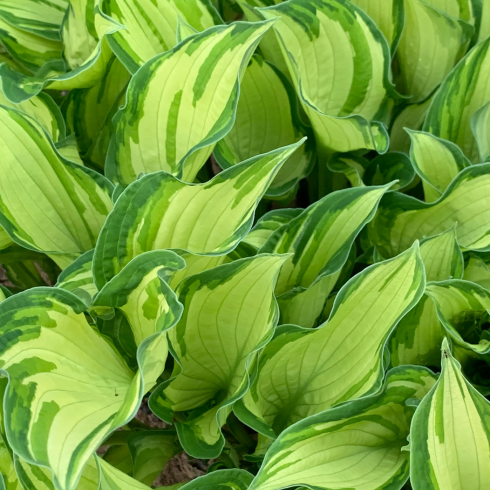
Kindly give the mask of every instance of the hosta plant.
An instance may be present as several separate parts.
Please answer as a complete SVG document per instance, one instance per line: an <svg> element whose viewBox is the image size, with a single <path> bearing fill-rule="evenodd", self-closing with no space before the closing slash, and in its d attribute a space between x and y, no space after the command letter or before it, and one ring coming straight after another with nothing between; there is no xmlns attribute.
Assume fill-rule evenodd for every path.
<svg viewBox="0 0 490 490"><path fill-rule="evenodd" d="M490 0L0 0L0 490L279 490L487 490L490 483Z"/></svg>

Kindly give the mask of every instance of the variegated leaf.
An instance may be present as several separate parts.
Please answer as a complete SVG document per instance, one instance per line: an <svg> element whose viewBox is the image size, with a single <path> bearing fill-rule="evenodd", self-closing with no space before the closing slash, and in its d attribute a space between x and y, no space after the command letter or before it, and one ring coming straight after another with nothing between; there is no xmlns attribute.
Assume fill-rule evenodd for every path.
<svg viewBox="0 0 490 490"><path fill-rule="evenodd" d="M419 302L399 323L390 340L389 345L391 353L391 363L395 366L407 364L430 366L439 366L441 345L444 337L444 332L437 315L436 309L430 298L424 295ZM463 257L456 239L456 229L454 227L439 235L424 240L421 245L421 255L425 268L427 281L443 281L449 279L460 279L463 274Z"/></svg>
<svg viewBox="0 0 490 490"><path fill-rule="evenodd" d="M338 274L346 261L353 243L360 230L373 218L380 200L390 185L381 187L366 187L342 190L330 194L313 204L297 217L274 232L259 251L261 253L290 253L294 254L284 265L281 270L275 292L281 308L281 322L285 324L292 323L307 328L312 327L323 309L326 300L338 278ZM308 314L304 316L305 309Z"/></svg>
<svg viewBox="0 0 490 490"><path fill-rule="evenodd" d="M155 250L141 254L132 260L114 277L103 286L94 299L92 307L96 312L112 308L120 310L129 322L136 347L140 346L147 338L158 332L166 330L176 323L182 313L180 305L174 301L168 291L169 288L163 286L173 272L184 268L185 262L182 258L173 252L166 250ZM172 298L172 303L166 297Z"/></svg>
<svg viewBox="0 0 490 490"><path fill-rule="evenodd" d="M420 103L407 105L395 117L390 130L390 151L399 151L409 154L410 144L411 144L409 135L405 128L413 130L420 130L424 122L427 111L431 102L431 98L428 99Z"/></svg>
<svg viewBox="0 0 490 490"><path fill-rule="evenodd" d="M261 37L271 27L271 22L258 23L235 23L228 26L218 26L186 39L171 51L160 55L147 62L133 77L128 87L126 105L116 114L115 132L112 139L106 167L108 177L127 187L139 174L165 170L191 183L211 153L215 143L231 129L238 101L239 79Z"/></svg>
<svg viewBox="0 0 490 490"><path fill-rule="evenodd" d="M76 135L72 134L60 142L55 143L55 146L58 152L63 158L79 165L84 166L84 163L80 156L75 136Z"/></svg>
<svg viewBox="0 0 490 490"><path fill-rule="evenodd" d="M369 230L372 242L377 248L383 257L392 257L409 247L415 239L420 239L441 233L457 223L457 234L459 246L467 250L486 250L490 248L490 235L488 231L490 224L490 164L482 164L469 167L460 172L451 183L438 201L433 203L425 203L413 197L397 193L391 193L384 198L380 206L379 211Z"/></svg>
<svg viewBox="0 0 490 490"><path fill-rule="evenodd" d="M128 444L133 463L132 477L146 485L151 486L171 458L181 451L181 448L177 441L177 435L175 430L151 430L134 432L128 437Z"/></svg>
<svg viewBox="0 0 490 490"><path fill-rule="evenodd" d="M0 105L16 109L30 116L43 126L46 131L54 142L63 140L66 136L65 122L59 108L51 97L47 93L42 93L37 96L30 99L19 104L14 104L7 99L0 90Z"/></svg>
<svg viewBox="0 0 490 490"><path fill-rule="evenodd" d="M224 444L221 428L231 411L232 405L244 395L249 385L249 378L256 352L265 346L271 338L278 320L278 309L273 292L279 269L288 255L262 254L250 258L239 260L190 277L183 281L177 289L179 300L184 306L184 316L169 337L172 347L172 353L177 360L171 380L165 382L151 394L150 407L160 418L171 423L176 412L189 412L187 421L176 423L180 441L187 453L195 457L212 458L220 454Z"/></svg>
<svg viewBox="0 0 490 490"><path fill-rule="evenodd" d="M100 174L64 159L57 151L43 128L30 117L16 110L2 106L0 110L0 144L2 155L0 178L0 222L12 239L24 247L48 253L62 267L66 267L80 254L93 248L100 230L112 206L110 195L113 186Z"/></svg>
<svg viewBox="0 0 490 490"><path fill-rule="evenodd" d="M252 475L246 471L241 469L233 469L229 470L224 470L216 471L200 477L182 486L180 490L209 490L213 489L226 490L247 490L253 479Z"/></svg>
<svg viewBox="0 0 490 490"><path fill-rule="evenodd" d="M414 411L412 400L421 400L437 381L432 372L422 367L404 366L389 371L382 391L378 394L362 399L349 402L305 419L286 429L271 446L266 455L262 467L249 488L253 490L278 490L298 485L317 490L344 489L384 490L401 488L409 476L409 452L404 450L410 430L410 424Z"/></svg>
<svg viewBox="0 0 490 490"><path fill-rule="evenodd" d="M329 320L319 328L286 330L282 335L278 335L265 349L260 358L257 378L250 391L241 402L235 403L235 413L242 421L268 437L274 437L292 424L341 403L376 392L380 387L384 374L384 349L387 338L398 322L419 300L425 288L425 273L417 242L412 248L394 259L376 264L364 270L346 283L337 295Z"/></svg>
<svg viewBox="0 0 490 490"><path fill-rule="evenodd" d="M92 454L110 433L133 418L145 393L152 387L163 370L167 353L167 341L165 332L158 332L143 341L138 350L138 372L131 371L111 344L88 323L84 314L87 306L72 293L58 288L35 288L10 298L0 304L0 335L1 339L0 366L10 379L4 400L6 435L14 451L26 461L47 467L52 471L55 485L58 490L74 490L86 465ZM162 280L162 289L165 285L165 303L173 308L178 304L175 295ZM178 319L179 311L168 311L170 319ZM171 252L164 253L179 259Z"/></svg>
<svg viewBox="0 0 490 490"><path fill-rule="evenodd" d="M413 418L410 436L411 483L414 490L437 490L445 488L457 488L461 490L470 490L483 489L490 485L490 403L474 389L461 373L459 364L452 355L447 340L442 345L442 373L437 383L420 404Z"/></svg>
<svg viewBox="0 0 490 490"><path fill-rule="evenodd" d="M0 16L7 22L18 29L33 33L44 38L56 40L60 40L60 28L70 0L3 0L0 5Z"/></svg>
<svg viewBox="0 0 490 490"><path fill-rule="evenodd" d="M465 376L484 394L490 394L490 383L486 374L487 367L490 362L490 338L488 330L488 322L490 306L490 294L487 290L475 283L461 280L448 280L443 282L428 284L427 289L427 294L435 304L438 316L447 334L451 339L454 347L454 355L461 362Z"/></svg>
<svg viewBox="0 0 490 490"><path fill-rule="evenodd" d="M487 38L471 50L458 64L446 78L434 96L425 121L423 129L428 132L457 144L472 163L477 163L479 159L477 143L471 129L471 118L475 112L490 101L490 38Z"/></svg>
<svg viewBox="0 0 490 490"><path fill-rule="evenodd" d="M411 97L410 102L419 102L425 100L442 81L464 54L474 31L471 25L463 21L445 14L437 8L430 6L430 2L426 2L422 0L404 0L405 17L404 22L404 28L397 51L396 57L400 68L397 85L403 93Z"/></svg>
<svg viewBox="0 0 490 490"><path fill-rule="evenodd" d="M45 38L31 32L23 30L12 25L7 22L0 12L0 40L12 58L14 60L21 65L21 71L26 73L35 72L47 63L52 64L60 69L63 69L62 58L63 44L58 40ZM5 66L9 66L13 70L18 70L20 67L13 67L9 64L5 62Z"/></svg>
<svg viewBox="0 0 490 490"><path fill-rule="evenodd" d="M469 259L464 271L463 280L473 282L481 286L490 291L490 269L486 263L478 256L474 254L470 254Z"/></svg>
<svg viewBox="0 0 490 490"><path fill-rule="evenodd" d="M373 149L383 152L388 148L388 138L385 126L379 122L386 114L385 97L394 94L390 79L390 53L387 41L371 19L352 3L335 0L292 0L259 10L267 18L280 17L274 26L296 90L314 129L320 154L338 151L343 152L364 148Z"/></svg>
<svg viewBox="0 0 490 490"><path fill-rule="evenodd" d="M109 43L114 52L131 73L135 73L138 68L154 57L173 48L177 43L177 29L179 18L198 31L202 31L217 24L222 24L221 19L209 0L101 0L101 8L104 13L126 28L111 35Z"/></svg>
<svg viewBox="0 0 490 490"><path fill-rule="evenodd" d="M83 300L87 299L89 304L98 291L94 283L92 272L92 265L94 250L90 250L79 257L60 274L56 286L57 287L73 292Z"/></svg>
<svg viewBox="0 0 490 490"><path fill-rule="evenodd" d="M225 255L234 249L250 230L256 206L282 165L302 142L256 157L223 171L207 183L199 185L186 184L166 172L158 172L143 177L129 186L117 201L114 210L109 216L97 244L94 259L94 275L96 285L100 288L134 257L145 251L168 248L181 249L196 254ZM148 226L154 222L157 226Z"/></svg>
<svg viewBox="0 0 490 490"><path fill-rule="evenodd" d="M479 160L477 161L484 162L490 160L490 101L474 113L471 119L471 127L477 144L479 155Z"/></svg>
<svg viewBox="0 0 490 490"><path fill-rule="evenodd" d="M260 154L294 143L310 133L302 122L298 110L298 103L294 89L288 79L273 66L265 61L259 55L255 55L250 62L240 85L240 95L234 125L230 132L218 142L214 154L221 167L225 168ZM315 157L314 140L310 137L302 147L298 149L282 168L267 191L266 196L277 200L293 191L299 180L306 176L311 169Z"/></svg>
<svg viewBox="0 0 490 490"><path fill-rule="evenodd" d="M458 173L471 164L464 155L459 147L449 141L444 140L425 132L408 130L411 139L410 158L416 172L421 177L424 189L425 201L430 202L438 200Z"/></svg>
<svg viewBox="0 0 490 490"><path fill-rule="evenodd" d="M130 75L124 66L117 58L113 57L108 62L105 73L99 82L90 89L71 90L62 106L67 122L68 131L75 134L82 157L96 167L104 168L106 158L110 140L114 129L112 119L119 107L123 105L126 89L130 79Z"/></svg>
<svg viewBox="0 0 490 490"><path fill-rule="evenodd" d="M81 88L89 88L94 86L102 79L106 72L107 65L113 56L106 39L108 35L123 28L101 14L97 6L95 12L95 27L99 41L88 57L80 66L68 72L58 63L46 64L32 76L15 71L6 64L0 65L0 74L3 90L8 99L15 103L19 103L39 94L43 89L62 90L71 90Z"/></svg>
<svg viewBox="0 0 490 490"><path fill-rule="evenodd" d="M404 153L398 152L390 152L377 156L370 161L363 157L356 154L356 152L350 153L336 154L327 162L327 168L331 171L344 174L349 181L352 187L361 187L367 185L385 185L392 182L389 192L404 188L414 180L415 172L409 159Z"/></svg>
<svg viewBox="0 0 490 490"><path fill-rule="evenodd" d="M95 25L95 6L98 2L95 0L70 0L66 14L62 26L62 38L64 45L64 50L63 55L69 69L73 70L84 64L86 60L90 58L91 53L97 48L98 36Z"/></svg>
<svg viewBox="0 0 490 490"><path fill-rule="evenodd" d="M391 48L392 55L394 54L398 46L404 26L405 17L403 0L391 0L387 1L381 0L351 0L355 5L363 10L376 24L387 40Z"/></svg>
<svg viewBox="0 0 490 490"><path fill-rule="evenodd" d="M252 229L246 236L243 241L253 246L258 249L260 249L274 232L283 225L288 223L293 219L300 215L304 210L299 208L295 208L293 209L279 209L268 212L259 219Z"/></svg>

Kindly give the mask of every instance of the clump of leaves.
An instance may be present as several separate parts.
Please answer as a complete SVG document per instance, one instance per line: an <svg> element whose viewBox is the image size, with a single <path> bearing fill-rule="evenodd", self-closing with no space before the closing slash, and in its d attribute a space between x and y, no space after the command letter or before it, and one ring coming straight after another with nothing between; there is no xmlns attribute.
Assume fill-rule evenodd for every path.
<svg viewBox="0 0 490 490"><path fill-rule="evenodd" d="M490 0L21 0L0 1L0 265L0 389L3 399L0 421L0 487L9 490L148 490L164 480L167 489L308 490L485 489L490 487L490 11ZM195 464L196 480L169 482L168 462L177 455Z"/></svg>

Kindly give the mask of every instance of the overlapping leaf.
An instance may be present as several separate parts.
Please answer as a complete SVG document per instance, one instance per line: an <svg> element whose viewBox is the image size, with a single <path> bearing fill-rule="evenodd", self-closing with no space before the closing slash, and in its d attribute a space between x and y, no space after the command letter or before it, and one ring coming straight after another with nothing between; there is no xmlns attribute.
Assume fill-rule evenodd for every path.
<svg viewBox="0 0 490 490"><path fill-rule="evenodd" d="M490 164L481 164L469 167L460 172L447 188L439 200L433 203L425 203L413 197L397 193L388 194L382 202L378 213L370 228L370 237L383 257L391 257L408 248L414 240L438 234L450 228L457 223L457 232L458 242L463 249L474 250L487 250L490 246L490 237L488 230L490 223Z"/></svg>
<svg viewBox="0 0 490 490"><path fill-rule="evenodd" d="M350 488L369 490L381 490L401 487L409 477L409 452L405 450L414 408L406 402L422 399L435 383L435 376L428 370L421 367L403 367L389 371L383 390L379 394L350 402L307 418L285 430L269 449L260 470L249 490L278 490L296 485L319 490Z"/></svg>
<svg viewBox="0 0 490 490"><path fill-rule="evenodd" d="M440 359L440 349L444 335L444 331L437 316L436 309L432 301L428 296L424 295L416 306L400 321L390 341L391 362L394 366L408 364L430 366L438 366ZM421 255L425 268L427 281L444 281L448 279L461 279L463 272L463 257L456 240L456 229L452 228L439 235L425 239L421 245Z"/></svg>
<svg viewBox="0 0 490 490"><path fill-rule="evenodd" d="M488 89L490 81L490 38L487 38L472 49L458 64L446 78L439 88L432 101L424 125L424 130L439 137L456 143L472 163L479 163L479 157L477 143L471 127L471 119L474 113L490 101L490 93Z"/></svg>
<svg viewBox="0 0 490 490"><path fill-rule="evenodd" d="M448 15L424 0L404 0L404 28L397 51L396 55L400 70L399 79L396 84L403 92L411 97L411 102L419 102L425 100L442 81L464 54L473 34L473 27L468 23Z"/></svg>
<svg viewBox="0 0 490 490"><path fill-rule="evenodd" d="M414 416L411 429L411 482L414 490L431 490L457 487L463 490L468 490L478 488L482 489L490 484L490 429L489 425L490 407L489 402L471 386L461 373L459 365L452 355L447 340L442 345L442 373L437 383L427 396L423 399Z"/></svg>
<svg viewBox="0 0 490 490"><path fill-rule="evenodd" d="M0 306L2 348L0 352L1 369L9 376L9 384L5 397L5 424L7 437L14 451L24 460L45 466L53 472L55 486L62 490L75 489L83 469L94 451L111 432L133 418L145 393L152 387L163 370L167 353L166 334L156 328L145 330L150 336L141 342L137 355L138 369L136 373L130 370L114 347L89 324L84 314L87 305L71 293L59 288L35 288L5 300ZM158 286L148 292L148 302L152 307L157 299L161 316L154 320L155 327L160 326L170 327L181 316L176 297L163 279ZM171 252L162 252L160 267L172 270L182 266L180 258ZM136 290L146 278L139 267L123 294L132 286ZM130 263L123 274L136 268ZM154 309L150 308L149 317L155 318Z"/></svg>
<svg viewBox="0 0 490 490"><path fill-rule="evenodd" d="M378 122L384 120L386 108L386 97L393 94L389 73L390 55L388 43L374 23L366 14L349 2L342 2L335 0L291 0L259 11L267 18L280 17L273 27L279 39L294 85L315 132L320 153L336 151L344 152L363 148L376 149L380 152L387 151L388 139L385 127Z"/></svg>
<svg viewBox="0 0 490 490"><path fill-rule="evenodd" d="M239 86L238 77L244 69L262 35L270 28L271 22L259 23L239 23L211 28L202 33L185 40L172 50L150 60L135 74L129 85L125 107L119 111L108 157L106 171L109 178L126 186L135 180L139 174L164 170L191 182L211 153L215 143L231 129L238 100Z"/></svg>
<svg viewBox="0 0 490 490"><path fill-rule="evenodd" d="M2 169L0 176L0 222L12 239L24 247L49 253L63 267L69 265L77 255L93 248L98 235L107 215L113 206L110 197L112 186L104 177L97 173L62 158L41 126L30 117L16 110L2 106L0 110Z"/></svg>
<svg viewBox="0 0 490 490"><path fill-rule="evenodd" d="M300 215L281 227L272 234L259 251L263 253L290 253L294 254L284 265L279 276L276 292L281 310L281 322L295 324L307 328L312 326L323 309L326 300L333 288L346 261L355 238L365 224L373 218L380 200L390 185L382 187L375 187L344 190L332 193L309 207Z"/></svg>
<svg viewBox="0 0 490 490"><path fill-rule="evenodd" d="M138 68L155 56L171 49L176 45L178 23L179 19L185 21L194 29L202 31L222 22L219 16L209 0L145 0L141 1L131 0L118 1L114 0L102 0L101 5L102 12L126 28L111 35L109 43L114 52L131 73L135 73Z"/></svg>
<svg viewBox="0 0 490 490"><path fill-rule="evenodd" d="M103 229L97 244L94 257L94 275L96 285L100 288L134 257L145 251L167 248L180 249L196 254L224 255L233 250L251 228L255 208L280 168L302 142L251 159L224 171L205 184L199 185L186 184L166 172L159 172L143 177L129 186L119 198Z"/></svg>
<svg viewBox="0 0 490 490"><path fill-rule="evenodd" d="M165 383L154 392L150 400L151 409L162 419L172 423L175 412L189 412L187 420L176 424L181 443L188 453L197 457L217 457L220 453L225 442L220 430L230 412L234 402L242 397L247 390L255 353L266 345L271 338L278 320L278 311L273 292L279 270L287 255L261 254L250 258L236 261L190 277L183 281L177 289L178 296L185 309L183 318L169 336L178 364L174 367L173 379Z"/></svg>
<svg viewBox="0 0 490 490"><path fill-rule="evenodd" d="M458 146L453 143L436 137L428 133L417 131L409 131L412 143L410 150L410 156L414 168L423 181L424 193L426 202L433 202L440 198L451 182L458 174L463 169L470 165L470 163Z"/></svg>
<svg viewBox="0 0 490 490"><path fill-rule="evenodd" d="M218 143L214 154L219 164L224 168L255 156L296 142L310 133L300 119L295 92L289 81L272 65L255 55L249 64L240 85L240 94L234 126L228 134ZM309 138L306 142L285 164L267 191L266 196L277 199L294 190L299 180L309 173L314 162L314 138Z"/></svg>
<svg viewBox="0 0 490 490"><path fill-rule="evenodd" d="M235 412L240 419L266 436L273 437L292 424L304 418L330 408L336 404L364 396L379 389L384 373L383 357L386 340L398 321L417 303L424 291L425 281L423 265L416 243L410 250L393 259L372 266L351 279L338 293L329 321L317 329L287 328L268 345L261 356L257 378L250 391L242 401L235 404Z"/></svg>

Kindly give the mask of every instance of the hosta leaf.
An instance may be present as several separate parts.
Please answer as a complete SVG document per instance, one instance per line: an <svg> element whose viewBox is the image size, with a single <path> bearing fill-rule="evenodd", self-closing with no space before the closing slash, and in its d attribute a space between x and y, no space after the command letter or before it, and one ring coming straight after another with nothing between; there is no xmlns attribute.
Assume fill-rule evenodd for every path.
<svg viewBox="0 0 490 490"><path fill-rule="evenodd" d="M40 93L43 89L62 90L70 90L80 88L88 88L94 86L105 74L107 65L113 55L106 41L107 35L113 33L123 27L104 17L96 7L95 14L95 26L99 40L95 48L80 66L66 73L63 67L58 63L45 64L34 76L28 76L13 70L6 64L0 65L0 74L3 90L8 99L15 103L19 103Z"/></svg>
<svg viewBox="0 0 490 490"><path fill-rule="evenodd" d="M470 250L487 250L490 246L490 237L488 230L490 219L490 164L482 164L469 167L460 172L451 183L438 201L433 203L425 203L409 196L397 193L388 194L383 200L380 206L379 211L370 228L370 238L383 257L391 257L408 248L414 240L438 234L458 223L457 232L458 241L461 247Z"/></svg>
<svg viewBox="0 0 490 490"><path fill-rule="evenodd" d="M143 341L138 351L138 372L131 371L109 342L87 323L84 303L70 292L57 288L35 288L10 298L0 304L1 343L0 365L10 379L4 401L6 434L14 452L27 461L45 466L53 472L56 487L61 490L74 490L83 470L94 451L110 433L133 418L145 393L152 387L163 370L167 353L166 333L159 332ZM167 286L166 304L176 304L176 298ZM178 312L170 310L170 318L178 318Z"/></svg>
<svg viewBox="0 0 490 490"><path fill-rule="evenodd" d="M196 254L224 255L234 249L251 228L255 208L276 174L287 159L302 142L251 159L222 172L205 184L197 185L185 184L166 172L159 172L142 177L127 188L117 201L114 210L108 218L98 241L94 258L94 275L96 285L100 288L134 257L145 251L168 248L181 249ZM140 226L152 222L155 226Z"/></svg>
<svg viewBox="0 0 490 490"><path fill-rule="evenodd" d="M366 169L370 163L367 159L354 153L350 153L336 154L328 161L327 166L332 172L343 173L350 183L352 187L360 187L364 186L363 177Z"/></svg>
<svg viewBox="0 0 490 490"><path fill-rule="evenodd" d="M264 36L259 44L261 52L265 59L277 67L286 77L288 73L288 68L278 40L274 33L275 32L268 31ZM280 3L283 0L273 1L251 0L236 0L243 12L247 21L254 22L262 21L266 18L258 11L256 7L260 8Z"/></svg>
<svg viewBox="0 0 490 490"><path fill-rule="evenodd" d="M449 141L444 140L425 132L409 130L411 141L410 156L414 169L421 178L423 182L425 198L426 202L433 202L440 198L451 182L457 175L462 170L471 164L464 155L459 147Z"/></svg>
<svg viewBox="0 0 490 490"><path fill-rule="evenodd" d="M10 237L4 229L0 226L0 250L3 250L9 247L14 244Z"/></svg>
<svg viewBox="0 0 490 490"><path fill-rule="evenodd" d="M363 10L376 24L387 40L391 48L392 55L396 51L404 26L404 12L403 1L399 0L389 0L388 2L381 0L352 0L350 1Z"/></svg>
<svg viewBox="0 0 490 490"><path fill-rule="evenodd" d="M488 290L490 290L490 269L488 266L481 258L474 254L470 254L468 262L464 270L463 280L476 283Z"/></svg>
<svg viewBox="0 0 490 490"><path fill-rule="evenodd" d="M388 337L400 319L418 302L425 288L424 268L419 252L419 246L416 242L412 248L394 259L376 264L364 270L346 283L337 295L329 321L317 329L298 329L278 335L265 349L261 356L257 378L250 391L242 401L235 405L235 412L240 419L265 435L273 437L290 425L304 418L330 408L336 404L364 396L378 390L384 374L383 350Z"/></svg>
<svg viewBox="0 0 490 490"><path fill-rule="evenodd" d="M385 114L384 102L386 97L393 92L389 76L390 55L387 41L369 17L349 2L341 2L337 0L291 0L259 11L267 18L279 17L273 28L278 36L292 79L304 108L311 121L321 153L336 151L344 152L362 148L376 149L381 152L386 151L388 143L386 128L375 121Z"/></svg>
<svg viewBox="0 0 490 490"><path fill-rule="evenodd" d="M0 286L0 302L11 296L12 294L5 286L1 285Z"/></svg>
<svg viewBox="0 0 490 490"><path fill-rule="evenodd" d="M135 73L138 68L155 56L171 49L176 45L177 29L179 18L198 31L202 31L222 22L219 16L209 0L118 0L102 0L101 5L102 11L118 23L124 25L125 29L113 34L110 39L109 43L114 52L131 73Z"/></svg>
<svg viewBox="0 0 490 490"><path fill-rule="evenodd" d="M64 45L64 50L63 55L69 69L73 70L84 64L96 47L98 40L95 24L95 10L96 0L71 0L68 7L62 26L62 37Z"/></svg>
<svg viewBox="0 0 490 490"><path fill-rule="evenodd" d="M137 256L128 264L99 291L93 302L93 309L115 308L119 309L127 319L133 333L136 346L138 346L146 339L157 332L167 329L176 322L182 313L180 305L165 298L169 297L168 288L163 288L162 283L176 270L182 269L185 265L184 260L173 252L166 250L155 250ZM167 270L163 269L164 265Z"/></svg>
<svg viewBox="0 0 490 490"><path fill-rule="evenodd" d="M428 296L424 295L416 306L400 321L389 343L391 352L391 362L394 366L406 364L433 366L438 366L440 361L440 349L444 335L442 327L438 318L435 306ZM456 239L456 229L454 227L439 235L426 239L421 245L421 255L425 268L427 281L442 281L453 278L460 279L463 273L463 258Z"/></svg>
<svg viewBox="0 0 490 490"><path fill-rule="evenodd" d="M401 110L394 119L390 132L390 151L400 151L408 154L411 144L409 135L405 128L416 130L420 130L425 119L426 113L431 101L431 98L429 98L421 103L408 105Z"/></svg>
<svg viewBox="0 0 490 490"><path fill-rule="evenodd" d="M487 0L482 0L481 5L481 9L479 29L477 42L481 42L490 36L490 2Z"/></svg>
<svg viewBox="0 0 490 490"><path fill-rule="evenodd" d="M28 248L49 253L60 266L66 267L78 255L93 248L100 230L112 206L110 195L113 186L99 174L62 158L41 126L35 121L19 111L5 107L0 107L0 146L3 157L1 165L0 182L1 199L0 204L0 222L14 241Z"/></svg>
<svg viewBox="0 0 490 490"><path fill-rule="evenodd" d="M197 255L180 250L175 251L185 260L185 268L175 272L168 282L174 291L183 279L192 275L200 273L231 261L227 255L216 256L210 255Z"/></svg>
<svg viewBox="0 0 490 490"><path fill-rule="evenodd" d="M217 489L222 490L247 490L253 479L252 475L246 471L241 469L231 469L229 470L224 470L216 471L200 477L188 483L181 487L181 490L213 490Z"/></svg>
<svg viewBox="0 0 490 490"><path fill-rule="evenodd" d="M490 406L488 401L474 389L461 373L459 363L453 358L447 340L442 345L442 373L435 386L420 404L413 418L410 437L411 443L411 484L415 490L438 490L444 488L457 488L464 490L482 489L490 485L490 428L489 424L490 414Z"/></svg>
<svg viewBox="0 0 490 490"><path fill-rule="evenodd" d="M37 35L49 39L60 40L60 28L70 0L3 0L0 6L0 16L11 25L17 28Z"/></svg>
<svg viewBox="0 0 490 490"><path fill-rule="evenodd" d="M0 105L10 107L18 110L30 116L43 126L54 142L65 139L66 135L65 123L59 108L50 96L43 92L37 96L30 99L19 104L13 104L0 92Z"/></svg>
<svg viewBox="0 0 490 490"><path fill-rule="evenodd" d="M406 444L414 409L407 401L412 399L421 400L432 387L436 379L432 372L422 367L405 366L389 370L383 390L379 394L350 402L310 417L285 430L273 444L267 453L261 468L249 490L277 490L298 485L317 490L343 489L384 490L401 488L409 475L409 452L403 449Z"/></svg>
<svg viewBox="0 0 490 490"><path fill-rule="evenodd" d="M239 87L238 80L261 37L271 26L270 22L259 23L235 23L228 26L218 26L186 39L171 51L160 55L147 62L133 77L129 85L125 107L119 111L107 161L106 172L112 180L128 186L139 174L165 170L191 182L211 153L215 143L231 129L238 100Z"/></svg>
<svg viewBox="0 0 490 490"><path fill-rule="evenodd" d="M100 490L150 490L150 487L130 477L109 464L102 459L98 458L98 462L100 469Z"/></svg>
<svg viewBox="0 0 490 490"><path fill-rule="evenodd" d="M176 432L171 430L152 430L148 431L133 432L128 438L128 444L133 460L133 477L137 480L151 487L157 476L161 473L167 462L181 450L180 446L178 445Z"/></svg>
<svg viewBox="0 0 490 490"><path fill-rule="evenodd" d="M475 25L475 19L476 11L475 7L477 3L470 0L427 0L427 4L452 17L458 19L465 21L472 25Z"/></svg>
<svg viewBox="0 0 490 490"><path fill-rule="evenodd" d="M178 362L174 369L173 378L155 390L150 399L150 409L164 420L171 423L175 412L190 412L187 421L176 423L180 441L187 453L195 457L209 458L216 457L220 454L224 444L221 428L230 412L232 404L243 396L249 385L249 377L255 353L271 340L278 318L278 310L273 292L279 269L288 256L262 254L251 258L239 260L190 277L183 281L177 289L179 300L184 306L184 316L169 337L173 352Z"/></svg>
<svg viewBox="0 0 490 490"><path fill-rule="evenodd" d="M424 124L424 130L444 139L452 141L460 147L472 163L478 162L479 158L477 144L471 128L471 118L476 111L490 101L490 92L488 88L490 84L490 37L473 48L458 64L446 78L434 96Z"/></svg>
<svg viewBox="0 0 490 490"><path fill-rule="evenodd" d="M293 219L300 215L303 211L303 209L296 208L292 209L279 209L271 211L262 216L247 235L243 241L259 249L263 246L270 236L279 228L283 225L288 223Z"/></svg>
<svg viewBox="0 0 490 490"><path fill-rule="evenodd" d="M12 58L14 60L21 65L24 71L26 70L34 72L47 63L52 63L62 69L62 58L63 44L58 40L44 38L36 34L18 28L8 23L0 12L0 40Z"/></svg>
<svg viewBox="0 0 490 490"><path fill-rule="evenodd" d="M419 102L427 98L432 92L444 79L464 53L473 33L473 28L468 23L452 17L431 6L422 0L404 0L405 12L404 30L400 40L396 55L400 70L397 85L403 93L411 96L411 102Z"/></svg>
<svg viewBox="0 0 490 490"><path fill-rule="evenodd" d="M455 355L462 364L465 375L480 390L486 394L490 393L490 384L486 374L490 360L490 342L488 334L488 312L490 308L490 293L482 287L474 283L460 280L449 280L442 282L429 284L427 288L427 294L435 304L439 318L447 334L453 342Z"/></svg>
<svg viewBox="0 0 490 490"><path fill-rule="evenodd" d="M390 192L404 188L412 182L415 176L415 172L409 158L404 153L398 152L390 152L377 156L371 160L364 173L363 178L365 184L370 186L375 185L385 185L393 183L389 191Z"/></svg>
<svg viewBox="0 0 490 490"><path fill-rule="evenodd" d="M252 157L296 142L309 133L300 119L295 92L289 81L274 67L262 59L259 55L255 55L249 64L240 85L240 97L237 108L235 123L228 135L218 142L214 155L223 169ZM310 138L288 161L280 171L267 191L266 196L279 198L291 191L300 179L306 176L311 169L315 154L313 138Z"/></svg>
<svg viewBox="0 0 490 490"><path fill-rule="evenodd" d="M89 294L90 304L92 298L96 295L97 289L94 283L92 272L92 265L94 250L90 250L79 257L59 275L56 287L58 287L70 291L79 296L84 300Z"/></svg>
<svg viewBox="0 0 490 490"><path fill-rule="evenodd" d="M55 146L57 150L63 158L79 165L84 165L84 163L80 156L75 136L76 135L72 134L63 140L56 143Z"/></svg>
<svg viewBox="0 0 490 490"><path fill-rule="evenodd" d="M490 160L490 101L488 103L476 111L471 118L471 127L477 144L479 155L479 161L483 162Z"/></svg>
<svg viewBox="0 0 490 490"><path fill-rule="evenodd" d="M100 81L94 86L88 89L70 91L62 107L66 118L69 131L75 133L82 157L97 167L103 168L105 163L110 140L113 130L113 124L112 119L119 106L123 104L126 89L130 79L130 75L124 66L117 58L113 57L107 64L106 71Z"/></svg>
<svg viewBox="0 0 490 490"><path fill-rule="evenodd" d="M414 170L409 158L404 153L398 152L390 152L377 156L370 161L354 152L334 155L327 163L328 169L334 172L343 173L349 181L353 187L361 187L365 185L385 185L392 182L389 192L391 192L407 186L413 181L415 174Z"/></svg>
<svg viewBox="0 0 490 490"><path fill-rule="evenodd" d="M55 490L52 480L52 475L48 469L29 464L20 458L12 450L6 437L4 423L3 407L1 410L0 431L0 487L4 490ZM91 458L82 475L76 490L98 490L99 486L99 473L95 458ZM7 384L7 378L1 378L0 383L0 393L3 400ZM5 486L1 487L2 479Z"/></svg>
<svg viewBox="0 0 490 490"><path fill-rule="evenodd" d="M290 253L294 254L284 265L281 270L275 292L281 307L281 323L293 323L307 328L313 326L312 322L319 316L326 300L338 277L325 278L340 271L346 261L353 242L360 231L374 216L379 202L389 186L348 189L332 193L312 205L301 214L274 232L260 250L261 253ZM307 318L300 314L306 302L310 303L307 307L309 314ZM295 303L295 309L291 303Z"/></svg>

